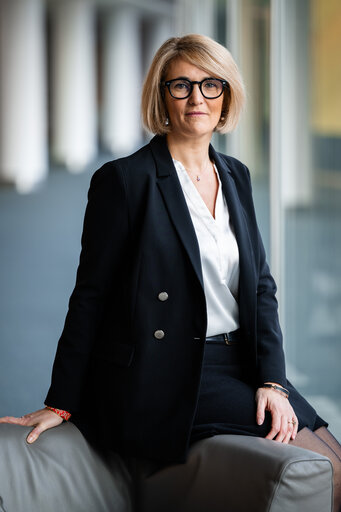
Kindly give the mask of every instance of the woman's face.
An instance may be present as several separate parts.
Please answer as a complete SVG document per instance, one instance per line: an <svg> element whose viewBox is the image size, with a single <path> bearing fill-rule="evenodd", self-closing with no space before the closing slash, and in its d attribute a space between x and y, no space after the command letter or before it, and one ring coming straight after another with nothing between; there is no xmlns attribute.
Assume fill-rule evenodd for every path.
<svg viewBox="0 0 341 512"><path fill-rule="evenodd" d="M165 89L165 101L171 129L171 134L189 137L211 136L220 119L223 105L224 94L215 99L206 99L202 94L197 84L195 84L191 94L188 98L182 99L177 99L172 97L167 87ZM186 78L192 81L201 81L206 78L220 78L211 76L206 72L181 58L177 58L171 62L167 70L165 81L180 78Z"/></svg>

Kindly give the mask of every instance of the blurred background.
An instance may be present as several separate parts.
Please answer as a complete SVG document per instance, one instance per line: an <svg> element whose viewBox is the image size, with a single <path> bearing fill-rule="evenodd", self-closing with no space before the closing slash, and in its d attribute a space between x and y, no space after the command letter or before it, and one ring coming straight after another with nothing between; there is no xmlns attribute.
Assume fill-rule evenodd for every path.
<svg viewBox="0 0 341 512"><path fill-rule="evenodd" d="M0 0L0 379L0 415L21 415L41 407L50 382L51 367L74 284L80 249L80 239L87 192L91 175L103 162L132 152L151 137L141 127L139 104L143 79L155 51L168 37L193 32L209 35L230 49L244 76L248 96L246 109L239 127L233 134L214 136L214 147L244 161L251 170L257 214L272 271L278 283L278 295L289 377L329 423L331 430L341 439L341 96L341 4L338 0Z"/></svg>

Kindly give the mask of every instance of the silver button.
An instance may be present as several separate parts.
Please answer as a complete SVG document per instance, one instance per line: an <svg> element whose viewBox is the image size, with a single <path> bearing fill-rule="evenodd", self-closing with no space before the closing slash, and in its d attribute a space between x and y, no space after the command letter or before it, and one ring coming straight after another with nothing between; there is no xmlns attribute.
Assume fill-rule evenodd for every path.
<svg viewBox="0 0 341 512"><path fill-rule="evenodd" d="M160 292L158 295L158 299L161 301L166 301L168 298L168 293L166 292Z"/></svg>
<svg viewBox="0 0 341 512"><path fill-rule="evenodd" d="M157 339L162 339L165 335L164 331L162 330L156 330L154 333L154 337Z"/></svg>

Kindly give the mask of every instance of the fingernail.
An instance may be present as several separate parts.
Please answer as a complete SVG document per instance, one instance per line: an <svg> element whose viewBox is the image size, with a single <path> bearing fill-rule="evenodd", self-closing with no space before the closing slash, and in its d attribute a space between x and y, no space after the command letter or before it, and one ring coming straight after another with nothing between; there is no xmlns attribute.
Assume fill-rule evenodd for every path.
<svg viewBox="0 0 341 512"><path fill-rule="evenodd" d="M262 424L262 420L259 418L257 421L258 425L261 425Z"/></svg>
<svg viewBox="0 0 341 512"><path fill-rule="evenodd" d="M32 443L34 441L34 437L33 436L29 436L27 439L28 443Z"/></svg>

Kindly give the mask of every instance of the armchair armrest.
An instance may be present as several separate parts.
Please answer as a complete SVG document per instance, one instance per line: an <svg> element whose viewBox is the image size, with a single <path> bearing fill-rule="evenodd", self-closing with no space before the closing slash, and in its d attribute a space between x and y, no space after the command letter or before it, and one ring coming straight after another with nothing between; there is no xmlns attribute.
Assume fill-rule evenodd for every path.
<svg viewBox="0 0 341 512"><path fill-rule="evenodd" d="M332 466L329 459L309 450L254 437L231 435L217 435L202 440L192 445L187 463L169 466L147 477L142 477L140 484L140 497L143 512L183 512L187 511L204 512L322 512L332 511Z"/></svg>
<svg viewBox="0 0 341 512"><path fill-rule="evenodd" d="M94 512L132 512L132 504L131 477L121 457L113 453L105 460L90 446L76 427L70 423L65 423L43 433L34 444L30 445L25 440L31 428L8 424L0 424L0 512L10 512Z"/></svg>

